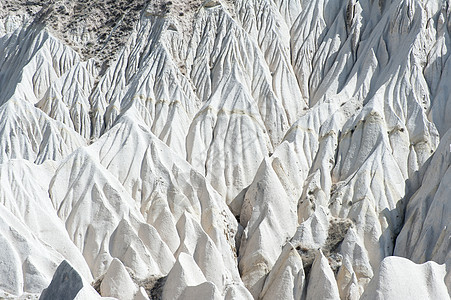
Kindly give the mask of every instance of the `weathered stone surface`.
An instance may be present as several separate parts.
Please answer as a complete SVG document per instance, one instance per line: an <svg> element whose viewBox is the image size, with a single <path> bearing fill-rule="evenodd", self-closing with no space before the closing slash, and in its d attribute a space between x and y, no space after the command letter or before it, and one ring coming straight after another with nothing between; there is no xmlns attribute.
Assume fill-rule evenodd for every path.
<svg viewBox="0 0 451 300"><path fill-rule="evenodd" d="M410 298L410 291L429 298L445 298L451 289L449 269L451 254L450 158L451 130L450 80L451 76L451 9L447 1L397 0L222 0L44 1L2 0L0 10L0 298L53 297L66 289L68 299L112 296L122 299L309 299ZM406 275L410 272L419 274L410 282Z"/></svg>

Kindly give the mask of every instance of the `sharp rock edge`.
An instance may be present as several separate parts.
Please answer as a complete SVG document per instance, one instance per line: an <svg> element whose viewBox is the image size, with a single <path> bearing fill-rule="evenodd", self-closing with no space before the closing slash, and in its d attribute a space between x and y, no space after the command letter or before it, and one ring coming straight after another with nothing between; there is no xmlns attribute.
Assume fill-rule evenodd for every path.
<svg viewBox="0 0 451 300"><path fill-rule="evenodd" d="M447 1L393 0L255 0L89 1L42 1L4 0L0 8L0 298L17 299L219 299L450 299L451 287L451 110L449 84L451 77L451 8Z"/></svg>

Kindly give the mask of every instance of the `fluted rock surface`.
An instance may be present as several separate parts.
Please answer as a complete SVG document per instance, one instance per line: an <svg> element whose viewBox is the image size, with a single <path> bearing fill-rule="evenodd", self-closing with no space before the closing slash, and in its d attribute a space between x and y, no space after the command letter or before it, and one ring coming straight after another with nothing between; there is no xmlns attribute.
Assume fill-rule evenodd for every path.
<svg viewBox="0 0 451 300"><path fill-rule="evenodd" d="M451 6L444 0L227 0L41 1L5 0L0 3L0 298L91 299L106 297L121 299L406 299L449 299L451 290L451 110L449 84L451 77Z"/></svg>

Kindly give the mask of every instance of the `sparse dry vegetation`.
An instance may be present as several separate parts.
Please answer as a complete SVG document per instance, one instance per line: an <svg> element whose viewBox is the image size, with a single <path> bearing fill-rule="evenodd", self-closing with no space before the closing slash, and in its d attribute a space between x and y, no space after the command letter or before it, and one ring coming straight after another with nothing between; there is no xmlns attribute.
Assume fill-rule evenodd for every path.
<svg viewBox="0 0 451 300"><path fill-rule="evenodd" d="M187 32L186 28L192 26L193 17L202 6L209 8L219 5L219 1L187 0L88 0L47 0L37 1L15 0L2 0L0 4L0 20L14 14L45 24L51 32L79 53L85 59L94 58L103 63L103 68L108 67L108 61L112 59L121 47L125 44L139 17L144 8L148 8L145 14L176 19L183 35Z"/></svg>
<svg viewBox="0 0 451 300"><path fill-rule="evenodd" d="M70 1L66 0L24 1L16 0L4 0L1 4L1 11L17 11L19 14L26 15L38 22L44 23L50 30L54 34L77 51L86 59L93 57L97 58L101 61L108 61L124 44L139 17L140 13L147 4L148 0L108 0L104 1L98 0L91 1L85 0Z"/></svg>
<svg viewBox="0 0 451 300"><path fill-rule="evenodd" d="M130 269L129 274L135 284L139 287L143 287L147 294L151 300L161 300L162 298L163 288L167 278L166 276L152 276L143 280L137 279L134 274ZM104 277L102 275L90 285L96 290L99 295L101 295L100 287Z"/></svg>
<svg viewBox="0 0 451 300"><path fill-rule="evenodd" d="M342 243L347 232L352 225L352 221L348 219L333 218L329 221L328 234L325 244L321 248L324 255L328 260L332 270L337 273L342 263L342 258L339 252L341 243ZM315 258L316 249L306 248L301 245L296 248L302 259L304 270L307 275L310 271L311 267Z"/></svg>

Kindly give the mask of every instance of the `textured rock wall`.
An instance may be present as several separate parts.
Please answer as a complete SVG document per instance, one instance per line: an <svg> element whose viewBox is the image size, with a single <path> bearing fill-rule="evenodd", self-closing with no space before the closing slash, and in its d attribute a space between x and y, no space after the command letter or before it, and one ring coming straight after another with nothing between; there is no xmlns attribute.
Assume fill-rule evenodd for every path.
<svg viewBox="0 0 451 300"><path fill-rule="evenodd" d="M451 11L447 2L410 0L372 1L296 0L174 1L4 1L0 6L0 298L19 298L58 295L66 285L72 286L75 299L92 299L100 296L121 299L400 299L415 295L435 299L448 299L451 289L450 176L451 111L448 99Z"/></svg>

